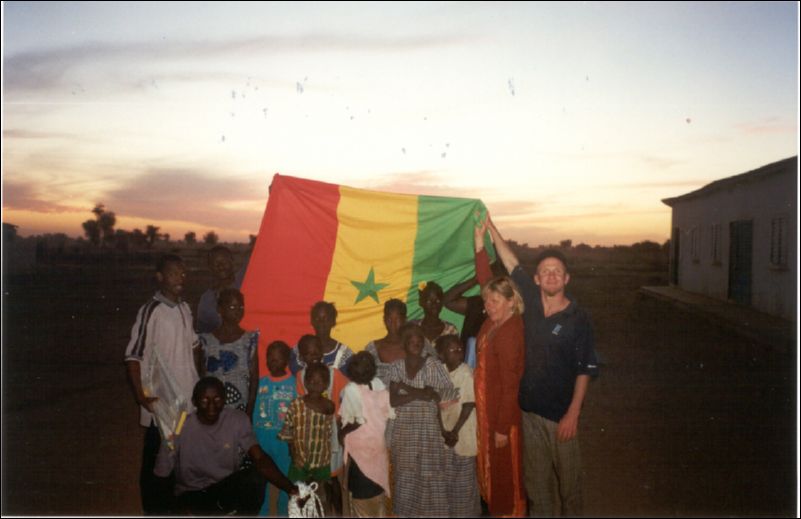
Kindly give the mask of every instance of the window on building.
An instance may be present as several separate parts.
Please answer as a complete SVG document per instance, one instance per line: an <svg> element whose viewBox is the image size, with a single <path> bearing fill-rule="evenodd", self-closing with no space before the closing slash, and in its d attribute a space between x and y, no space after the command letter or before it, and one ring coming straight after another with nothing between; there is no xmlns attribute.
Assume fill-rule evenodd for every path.
<svg viewBox="0 0 801 519"><path fill-rule="evenodd" d="M788 217L776 217L771 220L771 237L770 260L771 266L785 268L787 267L788 229Z"/></svg>
<svg viewBox="0 0 801 519"><path fill-rule="evenodd" d="M718 265L721 263L721 224L717 223L711 225L710 234L710 251L712 263Z"/></svg>
<svg viewBox="0 0 801 519"><path fill-rule="evenodd" d="M690 252L691 258L693 262L698 262L700 257L699 231L698 227L693 227L690 231Z"/></svg>

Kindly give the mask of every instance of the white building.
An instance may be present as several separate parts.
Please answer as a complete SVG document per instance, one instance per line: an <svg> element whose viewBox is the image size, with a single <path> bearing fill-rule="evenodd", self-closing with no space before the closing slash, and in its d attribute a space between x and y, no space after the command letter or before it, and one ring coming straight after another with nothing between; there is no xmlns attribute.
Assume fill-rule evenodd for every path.
<svg viewBox="0 0 801 519"><path fill-rule="evenodd" d="M730 301L791 320L796 319L798 261L797 254L797 202L798 156L763 166L755 170L716 181L692 192L661 201L672 208L670 283L684 290Z"/></svg>

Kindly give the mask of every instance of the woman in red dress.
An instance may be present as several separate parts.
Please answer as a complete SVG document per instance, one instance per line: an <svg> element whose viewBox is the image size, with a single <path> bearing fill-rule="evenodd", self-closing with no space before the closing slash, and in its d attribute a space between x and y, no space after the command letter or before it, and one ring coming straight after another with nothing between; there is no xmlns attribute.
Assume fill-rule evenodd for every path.
<svg viewBox="0 0 801 519"><path fill-rule="evenodd" d="M521 413L518 403L518 389L524 366L524 327L521 315L524 309L522 300L512 280L506 276L493 278L484 246L484 237L487 226L486 220L475 232L476 274L481 286L487 317L480 330L477 341L477 360L474 375L478 438L477 474L482 497L487 504L491 516L525 516L526 502L522 477L521 436Z"/></svg>

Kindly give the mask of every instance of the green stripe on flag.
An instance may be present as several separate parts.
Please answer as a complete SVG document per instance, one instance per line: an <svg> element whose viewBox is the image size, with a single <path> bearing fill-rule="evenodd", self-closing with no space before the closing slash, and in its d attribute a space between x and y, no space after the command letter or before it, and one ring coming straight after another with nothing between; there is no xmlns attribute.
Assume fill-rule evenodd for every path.
<svg viewBox="0 0 801 519"><path fill-rule="evenodd" d="M418 291L421 283L435 281L446 291L456 284L471 278L475 275L474 260L474 228L478 219L486 217L486 209L481 200L426 196L419 196L418 211L418 226L415 243L412 278L407 300L407 312L409 320L423 317L423 312L418 303L419 297ZM464 317L444 308L440 316L443 320L451 322L461 329ZM478 293L475 288L468 293L473 294ZM490 250L491 257L494 257L494 250Z"/></svg>

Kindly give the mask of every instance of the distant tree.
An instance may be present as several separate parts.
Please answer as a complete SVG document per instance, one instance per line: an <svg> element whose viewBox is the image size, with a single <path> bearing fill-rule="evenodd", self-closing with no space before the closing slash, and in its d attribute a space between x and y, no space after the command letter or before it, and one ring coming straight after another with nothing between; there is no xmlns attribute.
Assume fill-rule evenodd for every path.
<svg viewBox="0 0 801 519"><path fill-rule="evenodd" d="M162 240L166 242L169 242L171 237L169 233L163 233L162 236Z"/></svg>
<svg viewBox="0 0 801 519"><path fill-rule="evenodd" d="M197 243L197 239L196 234L194 231L188 231L184 236L184 241L189 245L193 245Z"/></svg>
<svg viewBox="0 0 801 519"><path fill-rule="evenodd" d="M134 248L139 249L143 248L147 246L147 238L145 234L140 229L136 228L131 232L131 244Z"/></svg>
<svg viewBox="0 0 801 519"><path fill-rule="evenodd" d="M639 252L657 252L662 249L662 245L652 241L646 240L641 242L636 243L631 246L632 250Z"/></svg>
<svg viewBox="0 0 801 519"><path fill-rule="evenodd" d="M3 242L8 242L12 241L17 238L17 232L18 226L7 222L3 222L2 227L3 229L2 234L2 238Z"/></svg>
<svg viewBox="0 0 801 519"><path fill-rule="evenodd" d="M572 246L572 241L571 239L568 239L560 241L559 246L560 248L565 249L570 249Z"/></svg>
<svg viewBox="0 0 801 519"><path fill-rule="evenodd" d="M92 211L95 215L101 237L101 244L106 244L112 242L114 238L114 227L116 223L116 217L114 212L108 211L105 208L104 204L97 204Z"/></svg>
<svg viewBox="0 0 801 519"><path fill-rule="evenodd" d="M257 238L257 235L251 234L249 236L249 250L253 250L255 246Z"/></svg>
<svg viewBox="0 0 801 519"><path fill-rule="evenodd" d="M662 245L662 249L664 252L668 252L670 249L671 242L670 239L667 239Z"/></svg>
<svg viewBox="0 0 801 519"><path fill-rule="evenodd" d="M592 250L591 246L587 244L582 242L583 243L580 243L575 246L575 250L578 251L586 252Z"/></svg>
<svg viewBox="0 0 801 519"><path fill-rule="evenodd" d="M117 229L115 232L115 236L114 240L116 249L127 252L130 248L131 244L131 232L121 229Z"/></svg>
<svg viewBox="0 0 801 519"><path fill-rule="evenodd" d="M105 212L101 217L98 223L100 227L104 243L108 243L113 241L114 235L114 227L116 223L116 215L112 212Z"/></svg>
<svg viewBox="0 0 801 519"><path fill-rule="evenodd" d="M219 239L218 235L213 231L208 231L203 237L203 242L207 245L215 245L218 243Z"/></svg>
<svg viewBox="0 0 801 519"><path fill-rule="evenodd" d="M47 233L36 237L36 252L37 260L51 259L58 255L62 255L66 249L66 245L69 239L67 235L63 233Z"/></svg>
<svg viewBox="0 0 801 519"><path fill-rule="evenodd" d="M101 234L100 228L97 220L86 220L82 225L85 234L88 240L95 246L99 246L100 242Z"/></svg>
<svg viewBox="0 0 801 519"><path fill-rule="evenodd" d="M145 234L148 248L152 248L153 244L157 241L160 236L159 231L161 227L150 225L146 226Z"/></svg>
<svg viewBox="0 0 801 519"><path fill-rule="evenodd" d="M52 234L47 234L45 235L56 250L59 254L63 254L63 253L66 248L67 242L69 241L69 237L64 233L56 233Z"/></svg>

